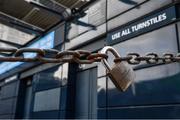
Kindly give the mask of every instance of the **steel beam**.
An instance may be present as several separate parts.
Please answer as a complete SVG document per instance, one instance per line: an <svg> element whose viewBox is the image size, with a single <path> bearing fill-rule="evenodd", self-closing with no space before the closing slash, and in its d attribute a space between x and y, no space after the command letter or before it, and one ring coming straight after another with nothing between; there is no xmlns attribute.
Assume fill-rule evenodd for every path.
<svg viewBox="0 0 180 120"><path fill-rule="evenodd" d="M21 45L13 42L7 41L9 40L4 40L0 39L0 44L1 42L14 47L19 48L23 46Z"/></svg>

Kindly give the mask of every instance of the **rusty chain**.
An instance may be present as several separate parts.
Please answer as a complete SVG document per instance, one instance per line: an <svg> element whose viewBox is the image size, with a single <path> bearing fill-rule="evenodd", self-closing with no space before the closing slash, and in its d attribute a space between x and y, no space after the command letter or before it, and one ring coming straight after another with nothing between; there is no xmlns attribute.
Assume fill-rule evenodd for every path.
<svg viewBox="0 0 180 120"><path fill-rule="evenodd" d="M9 53L12 55L8 56L0 56L0 61L13 62L34 62L51 63L69 62L75 62L81 64L91 64L95 62L99 62L103 59L107 58L107 55L105 54L96 53L92 53L89 51L84 50L80 50L70 51L71 50L65 51L60 51L53 49L47 49L29 48L22 48L18 49L14 48L0 48L0 53ZM32 55L27 57L26 54L27 53L32 53L36 54L34 56Z"/></svg>
<svg viewBox="0 0 180 120"><path fill-rule="evenodd" d="M60 51L53 49L49 49L29 48L22 48L18 49L14 48L0 48L0 53L10 53L10 55L8 56L0 56L0 61L17 62L17 61L24 62L34 62L51 63L70 62L75 62L81 64L90 64L95 62L99 62L103 59L107 59L108 57L108 55L100 53L93 53L89 51L84 50L80 50L70 51L71 50L65 51ZM166 53L161 56L155 53L149 53L144 56L139 55L141 54L135 53L130 53L126 55L128 56L117 58L113 61L116 62L118 62L125 61L129 63L134 65L139 64L143 61L149 64L165 63L180 62L180 53L179 53L175 55L170 53ZM27 57L25 54L27 53L32 53L36 54L32 57Z"/></svg>
<svg viewBox="0 0 180 120"><path fill-rule="evenodd" d="M166 63L180 62L180 53L178 53L175 55L171 53L165 53L161 56L157 55L159 54L153 53L149 53L144 56L140 56L140 54L136 53L130 53L125 57L117 58L113 61L116 62L122 61L126 61L130 64L134 65L139 64L144 61L145 62L148 64L154 64L163 63L168 64Z"/></svg>

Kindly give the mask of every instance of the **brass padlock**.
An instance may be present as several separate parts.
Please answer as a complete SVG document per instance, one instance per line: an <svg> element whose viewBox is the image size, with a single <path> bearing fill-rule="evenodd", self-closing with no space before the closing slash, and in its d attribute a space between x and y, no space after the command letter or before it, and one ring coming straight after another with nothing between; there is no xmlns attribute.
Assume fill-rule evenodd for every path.
<svg viewBox="0 0 180 120"><path fill-rule="evenodd" d="M112 69L109 65L106 59L102 59L102 61L101 61L107 70L108 72L108 74L107 74L110 78L114 84L118 89L122 91L126 91L126 90L131 84L134 80L135 78L135 74L132 68L133 67L130 67L128 63L124 61L120 62L120 61L115 63L112 67ZM107 46L105 47L101 50L102 55L103 54L107 54L108 50L109 51L116 57L114 58L120 58L120 56L116 50L113 47Z"/></svg>

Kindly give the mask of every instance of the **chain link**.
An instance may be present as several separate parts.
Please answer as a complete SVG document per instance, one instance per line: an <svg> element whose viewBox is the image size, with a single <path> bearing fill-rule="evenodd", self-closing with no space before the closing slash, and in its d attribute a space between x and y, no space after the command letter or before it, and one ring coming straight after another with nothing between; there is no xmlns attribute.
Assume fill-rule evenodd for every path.
<svg viewBox="0 0 180 120"><path fill-rule="evenodd" d="M8 56L0 56L0 61L17 62L17 61L24 62L34 62L51 63L70 62L75 62L81 64L90 64L95 62L99 62L103 59L107 59L109 57L105 54L99 53L93 53L89 51L85 50L81 50L69 51L71 50L65 51L60 51L53 49L48 49L28 48L22 48L18 49L14 48L0 48L0 53L12 53ZM120 62L125 61L133 65L140 64L141 62L145 62L148 64L169 63L176 62L180 62L180 53L178 53L175 55L171 53L165 53L161 56L155 53L149 53L144 56L139 55L141 54L135 53L128 53L127 56L114 59L114 62ZM32 57L26 57L25 53L33 53L36 54Z"/></svg>

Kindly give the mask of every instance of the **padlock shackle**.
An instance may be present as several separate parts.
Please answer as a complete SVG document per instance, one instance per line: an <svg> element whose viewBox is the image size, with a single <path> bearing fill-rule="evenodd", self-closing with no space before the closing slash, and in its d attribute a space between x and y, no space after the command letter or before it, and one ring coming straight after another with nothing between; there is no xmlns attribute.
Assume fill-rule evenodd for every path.
<svg viewBox="0 0 180 120"><path fill-rule="evenodd" d="M107 54L108 50L109 51L116 57L114 58L119 58L120 56L116 50L112 47L111 46L108 46L104 47L101 51L102 54Z"/></svg>
<svg viewBox="0 0 180 120"><path fill-rule="evenodd" d="M103 54L107 54L108 50L109 51L116 57L114 58L120 58L120 56L116 50L112 47L111 46L107 46L103 48L100 52ZM101 62L103 63L104 67L108 69L110 72L111 68L108 63L106 59L102 59Z"/></svg>

